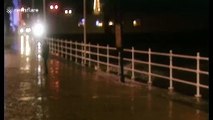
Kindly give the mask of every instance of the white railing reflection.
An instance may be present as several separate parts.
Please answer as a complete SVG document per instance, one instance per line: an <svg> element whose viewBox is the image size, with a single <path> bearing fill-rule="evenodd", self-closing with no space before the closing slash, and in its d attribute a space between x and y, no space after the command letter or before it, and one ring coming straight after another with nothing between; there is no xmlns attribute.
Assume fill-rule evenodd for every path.
<svg viewBox="0 0 213 120"><path fill-rule="evenodd" d="M26 56L30 56L31 52L31 48L30 44L31 40L30 42L30 36L28 35L21 35L20 40L20 47L21 55L24 56L22 55Z"/></svg>

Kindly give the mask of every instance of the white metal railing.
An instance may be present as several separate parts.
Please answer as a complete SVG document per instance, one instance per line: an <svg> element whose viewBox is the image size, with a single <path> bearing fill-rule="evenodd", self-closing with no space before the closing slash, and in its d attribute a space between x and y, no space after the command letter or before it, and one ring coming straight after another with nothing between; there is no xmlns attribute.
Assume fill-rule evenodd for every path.
<svg viewBox="0 0 213 120"><path fill-rule="evenodd" d="M150 84L152 83L152 77L162 78L168 80L169 84L168 89L173 91L174 87L173 83L176 82L189 85L196 87L195 96L197 97L201 97L200 88L209 90L209 84L204 84L200 81L202 80L200 76L202 75L206 76L208 82L209 71L200 69L202 60L206 66L209 62L209 57L201 57L199 51L196 56L176 54L175 55L171 49L168 53L164 53L152 51L149 48L148 51L136 50L132 47L131 49L124 49L124 53L131 53L130 57L124 58L124 61L129 64L124 67L125 73L131 73L131 79L134 80L136 76L136 73L141 74L148 76L147 83ZM53 55L60 56L75 62L90 66L94 66L96 70L99 69L106 69L106 72L115 71L119 74L119 64L120 58L115 47L110 47L109 45L105 46L96 45L86 44L86 53L85 58L83 53L84 51L84 43L75 42L71 41L48 38L49 42L50 52ZM186 65L187 66L178 66L173 63L176 58L180 59L191 60L195 62L194 68L190 68ZM191 78L185 79L178 78L174 76L175 70L184 72L184 74L193 73L197 80L191 80ZM164 75L153 72L155 68L153 67L158 67L167 69L169 75ZM153 61L154 56L156 59L156 56L165 57L165 61L168 60L167 64L159 62ZM148 60L137 59L135 56L136 54L145 55ZM146 69L136 68L140 64L148 67Z"/></svg>

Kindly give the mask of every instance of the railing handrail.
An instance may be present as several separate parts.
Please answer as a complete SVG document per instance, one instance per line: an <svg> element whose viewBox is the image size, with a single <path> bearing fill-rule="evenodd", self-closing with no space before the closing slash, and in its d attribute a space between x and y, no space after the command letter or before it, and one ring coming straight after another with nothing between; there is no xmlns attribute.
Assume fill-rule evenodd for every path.
<svg viewBox="0 0 213 120"><path fill-rule="evenodd" d="M200 56L199 51L196 56L190 55L176 54L171 50L167 53L153 51L152 52L150 48L148 51L142 50L135 50L133 46L132 49L124 49L124 52L131 53L131 58L127 57L128 58L124 58L124 61L130 63L129 66L125 66L123 70L130 71L131 73L131 78L134 79L135 77L135 73L137 73L144 74L148 76L148 83L152 83L152 77L157 77L169 80L169 89L174 89L173 82L177 82L189 85L195 86L196 88L196 97L200 97L201 96L200 91L200 87L205 89L209 89L209 85L205 85L200 82L200 74L208 76L210 71L206 70L201 70L200 67L201 64L200 61L205 61L208 65L209 61L209 58L207 57ZM89 44L91 43L86 44L86 50L83 50L84 44L76 41L74 43L70 40L62 40L51 38L46 38L51 42L50 46L51 50L50 48L52 54L56 54L60 53L62 57L65 55L66 60L68 56L70 56L70 60L75 60L75 62L78 62L78 60L81 60L81 63L84 64L83 60L87 61L90 67L92 61L95 65L96 69L101 69L99 65L105 65L107 69L107 73L108 72L113 68L109 68L112 67L116 68L116 69L119 74L119 57L117 54L115 55L110 54L110 51L117 51L117 49L108 45L106 46L98 45L100 44L95 45ZM174 70L176 70L183 71L187 73L191 72L196 74L196 82L191 82L188 80L181 79L179 78L175 78L173 75ZM193 68L189 68L181 66L173 65L173 58L190 59L196 61L197 64ZM154 66L158 67L165 68L169 70L169 76L167 75L163 75L155 73L152 72ZM161 56L166 57L167 61L169 60L169 64L161 63L160 63L152 61L152 56ZM148 60L140 60L135 58L134 54L143 54L147 55ZM143 70L136 69L135 66L138 64L142 64L147 65L147 69L143 68ZM109 62L113 59L118 61L117 62L116 64ZM105 61L101 61L100 57L102 58L106 58ZM86 52L86 56L84 57L82 52ZM105 52L101 54L101 50L105 50ZM87 56L88 54L89 58Z"/></svg>

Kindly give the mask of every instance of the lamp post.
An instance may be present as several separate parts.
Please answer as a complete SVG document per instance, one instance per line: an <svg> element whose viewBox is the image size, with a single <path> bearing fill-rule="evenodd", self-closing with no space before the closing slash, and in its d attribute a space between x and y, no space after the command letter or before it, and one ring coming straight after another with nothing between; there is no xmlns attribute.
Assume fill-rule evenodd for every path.
<svg viewBox="0 0 213 120"><path fill-rule="evenodd" d="M43 0L43 18L45 25L46 23L46 2L47 1Z"/></svg>
<svg viewBox="0 0 213 120"><path fill-rule="evenodd" d="M121 10L120 1L122 0L117 0L115 6L116 10L115 21L115 34L116 42L116 46L120 55L120 62L119 60L120 64L120 81L124 83L125 82L124 77L124 72L123 57L123 48L122 33L123 35L122 30L122 17L121 12L120 8Z"/></svg>
<svg viewBox="0 0 213 120"><path fill-rule="evenodd" d="M84 26L83 24L84 28L83 34L84 38L83 36L84 44L84 64L86 64L86 21L87 23L86 14L86 0L83 0L83 12L84 22Z"/></svg>

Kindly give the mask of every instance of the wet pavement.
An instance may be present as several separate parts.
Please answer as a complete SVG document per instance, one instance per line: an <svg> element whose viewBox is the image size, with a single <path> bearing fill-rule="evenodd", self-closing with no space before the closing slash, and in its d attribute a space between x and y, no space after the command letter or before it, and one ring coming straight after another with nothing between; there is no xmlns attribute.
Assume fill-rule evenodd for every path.
<svg viewBox="0 0 213 120"><path fill-rule="evenodd" d="M79 65L53 57L49 58L49 74L45 75L43 70L43 61L38 57L36 52L32 50L30 56L20 55L20 52L10 49L5 49L5 77L4 81L5 85L5 97L4 112L5 120L208 120L208 112L167 98L162 96L168 94L160 89L152 87L151 91L146 85L130 84L123 84L119 82L119 77L111 75Z"/></svg>

